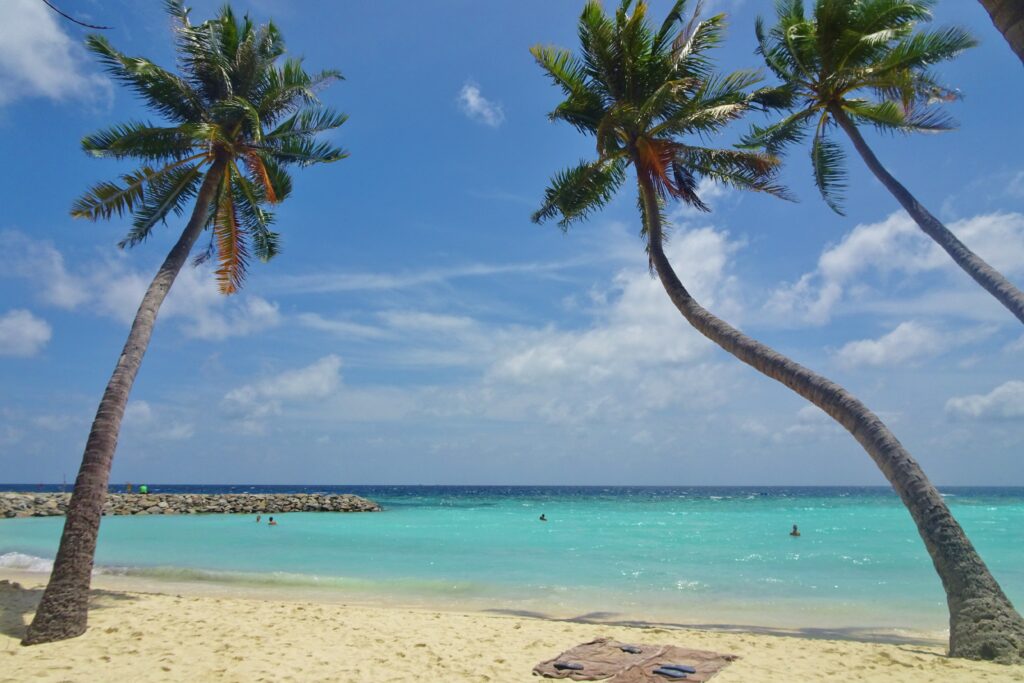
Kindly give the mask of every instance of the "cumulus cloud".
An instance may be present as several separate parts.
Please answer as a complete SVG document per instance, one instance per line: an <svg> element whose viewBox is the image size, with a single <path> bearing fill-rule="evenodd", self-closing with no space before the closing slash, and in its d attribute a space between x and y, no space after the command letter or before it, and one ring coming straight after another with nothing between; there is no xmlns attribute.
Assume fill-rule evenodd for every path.
<svg viewBox="0 0 1024 683"><path fill-rule="evenodd" d="M61 253L50 242L35 240L17 231L4 231L0 236L17 255L0 264L0 275L29 280L39 285L39 296L45 303L67 310L87 309L125 323L132 321L152 275L132 268L126 257L111 256L88 263L75 270L68 269ZM256 296L245 294L227 297L218 293L211 265L195 268L187 266L181 270L160 312L160 318L181 320L180 330L188 337L209 340L222 340L229 337L248 335L280 325L282 319L277 304Z"/></svg>
<svg viewBox="0 0 1024 683"><path fill-rule="evenodd" d="M869 277L916 276L926 272L941 271L953 274L955 287L970 287L973 295L976 287L940 247L922 233L915 223L904 212L895 212L879 223L858 225L837 244L826 249L820 256L815 270L775 290L766 304L766 310L781 320L821 325L827 322L837 306L845 300L877 310L885 307L876 303L879 297L869 283ZM993 266L1007 275L1024 273L1024 215L1017 213L992 213L954 222L948 226L963 241ZM961 308L956 297L943 294L939 301L921 300L919 308L931 312L947 312Z"/></svg>
<svg viewBox="0 0 1024 683"><path fill-rule="evenodd" d="M501 105L485 98L482 94L480 88L477 84L470 81L464 84L458 96L458 101L460 108L467 117L475 121L494 128L498 127L503 123L505 116Z"/></svg>
<svg viewBox="0 0 1024 683"><path fill-rule="evenodd" d="M945 335L935 329L914 321L909 321L900 324L890 332L877 339L868 339L849 342L839 349L835 355L840 365L849 368L864 366L890 366L927 359L939 354L947 347L947 340Z"/></svg>
<svg viewBox="0 0 1024 683"><path fill-rule="evenodd" d="M609 305L598 324L583 331L551 331L541 339L521 350L500 360L494 369L495 375L519 381L530 382L561 375L600 378L623 372L634 372L635 367L692 361L709 349L709 343L689 326L670 302L660 282L644 269L624 269L616 275ZM666 250L692 294L714 309L730 283L726 268L729 256L736 246L725 234L709 227L677 234Z"/></svg>
<svg viewBox="0 0 1024 683"><path fill-rule="evenodd" d="M65 34L59 24L57 15L37 0L8 0L4 4L4 21L0 23L0 107L23 98L44 97L55 101L76 100L95 101L109 99L111 92L109 80L89 71L87 56L76 40Z"/></svg>
<svg viewBox="0 0 1024 683"><path fill-rule="evenodd" d="M946 412L952 416L967 419L991 420L1024 418L1024 381L1011 380L995 388L987 394L975 394L950 398L946 404Z"/></svg>
<svg viewBox="0 0 1024 683"><path fill-rule="evenodd" d="M806 405L797 411L796 420L790 424L774 431L770 436L775 443L782 443L792 441L812 441L832 439L843 432L842 427L815 405Z"/></svg>
<svg viewBox="0 0 1024 683"><path fill-rule="evenodd" d="M35 316L29 311L21 309L13 309L0 316L0 355L23 357L33 356L43 348L52 336L52 329L46 321Z"/></svg>
<svg viewBox="0 0 1024 683"><path fill-rule="evenodd" d="M132 399L126 407L123 422L126 431L139 433L144 431L146 438L170 441L186 440L192 437L195 431L194 425L190 422L174 418L172 413L179 412L165 407L160 409L155 408L149 402L139 399Z"/></svg>
<svg viewBox="0 0 1024 683"><path fill-rule="evenodd" d="M835 352L834 356L841 366L848 368L897 366L905 364L916 365L957 347L980 341L989 337L998 329L994 326L983 326L947 331L915 321L906 321L898 325L891 331L876 339L866 339L849 342Z"/></svg>
<svg viewBox="0 0 1024 683"><path fill-rule="evenodd" d="M341 359L332 353L303 368L285 371L274 376L233 389L224 396L223 405L228 412L238 417L240 426L251 433L264 433L266 429L265 419L282 413L284 402L300 402L326 398L335 392L341 383Z"/></svg>

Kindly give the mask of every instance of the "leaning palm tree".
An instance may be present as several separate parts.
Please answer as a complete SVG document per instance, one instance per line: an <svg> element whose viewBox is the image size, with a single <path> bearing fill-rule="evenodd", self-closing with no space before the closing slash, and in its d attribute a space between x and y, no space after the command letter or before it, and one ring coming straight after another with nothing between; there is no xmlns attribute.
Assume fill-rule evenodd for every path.
<svg viewBox="0 0 1024 683"><path fill-rule="evenodd" d="M1004 37L1006 41L1022 62L1024 64L1024 4L1017 0L979 0L989 14L993 23Z"/></svg>
<svg viewBox="0 0 1024 683"><path fill-rule="evenodd" d="M736 357L812 402L847 429L870 455L907 506L947 592L951 621L950 652L957 656L1013 662L1024 656L1024 620L1018 615L921 468L876 414L843 388L746 335L702 307L681 283L663 249L666 227L663 218L664 201L677 200L707 211L697 192L699 178L708 178L742 189L782 194L774 179L776 160L763 154L706 147L700 143L749 110L768 93L743 94L755 79L747 72L716 76L707 53L721 38L723 17L683 22L684 0L678 0L658 31L647 25L645 3L623 0L612 18L593 0L586 5L579 22L580 53L540 45L531 49L536 60L566 96L549 116L596 138L597 157L555 175L541 207L532 218L537 222L558 217L563 230L609 202L626 179L629 166L634 168L649 262L676 307L694 328Z"/></svg>
<svg viewBox="0 0 1024 683"><path fill-rule="evenodd" d="M916 30L918 22L929 20L932 0L815 0L813 16L806 17L802 0L781 0L777 4L778 23L767 32L761 19L756 24L758 50L773 73L783 82L780 91L790 98L793 111L774 125L753 128L743 145L778 153L787 145L804 140L813 128L810 152L815 182L828 206L842 214L841 194L845 184L844 152L828 134L836 124L845 132L873 174L889 190L925 234L943 248L960 267L1024 323L1024 293L970 249L887 171L863 138L858 126L867 124L887 133L935 132L952 129L953 121L934 104L958 98L958 93L940 84L928 70L931 65L952 58L976 43L963 29L952 27L932 32Z"/></svg>
<svg viewBox="0 0 1024 683"><path fill-rule="evenodd" d="M274 24L255 25L248 17L240 20L226 6L217 17L194 26L180 0L165 3L175 22L176 49L182 75L175 75L144 58L124 56L100 36L90 36L87 44L114 77L126 84L149 106L169 121L167 127L135 122L118 125L84 138L83 149L98 157L142 160L142 165L116 182L99 183L74 204L72 216L96 220L131 214L132 226L121 247L143 243L157 224L192 207L190 219L146 291L91 428L69 507L51 577L23 643L42 643L81 635L87 625L87 599L100 521L120 426L130 391L150 339L159 308L204 229L210 228L210 245L196 259L217 258L216 276L222 293L233 293L241 286L251 254L265 262L278 252L278 234L271 230L273 215L264 206L282 201L292 189L287 167L336 161L347 156L342 150L316 139L319 132L334 130L346 117L318 104L316 92L340 76L335 70L308 75L298 59L279 61L286 49Z"/></svg>

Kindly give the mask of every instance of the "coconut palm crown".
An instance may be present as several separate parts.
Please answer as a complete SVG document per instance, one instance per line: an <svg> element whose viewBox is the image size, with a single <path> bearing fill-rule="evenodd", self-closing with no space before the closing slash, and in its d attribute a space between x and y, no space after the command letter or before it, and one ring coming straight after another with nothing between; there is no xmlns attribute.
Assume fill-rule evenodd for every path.
<svg viewBox="0 0 1024 683"><path fill-rule="evenodd" d="M82 147L96 157L141 159L143 165L114 182L98 183L73 205L72 215L93 220L131 214L133 227L119 245L127 248L143 242L157 224L186 210L208 172L215 166L221 172L206 226L212 228L210 244L197 260L216 255L218 284L223 293L233 293L241 286L251 254L266 262L279 252L279 235L271 229L275 217L265 206L282 201L292 191L288 166L332 162L347 157L346 152L317 138L317 134L339 128L348 117L318 103L317 91L342 76L335 70L307 74L298 58L279 61L286 47L274 23L255 25L248 16L240 19L226 5L217 17L192 26L182 0L166 0L167 11L174 19L180 77L142 57L129 57L115 49L103 36L91 35L86 44L115 78L129 86L145 104L166 118L170 125L161 126L146 122L123 123L84 137Z"/></svg>
<svg viewBox="0 0 1024 683"><path fill-rule="evenodd" d="M843 130L866 165L928 237L946 251L956 264L1024 324L1024 292L967 246L886 169L861 134L860 125L869 124L884 132L935 132L949 130L955 124L938 104L958 99L959 93L941 84L929 68L936 63L953 58L976 43L962 28L951 27L933 31L918 30L919 23L929 20L933 0L815 0L812 15L805 14L802 0L780 0L776 5L778 21L769 31L759 18L755 27L760 53L771 70L782 80L776 103L783 107L788 99L790 113L775 124L762 128L755 126L742 142L745 148L762 148L775 155L789 144L804 140L813 128L810 150L815 182L829 207L842 214L841 196L846 183L843 148L828 136L835 125Z"/></svg>
<svg viewBox="0 0 1024 683"><path fill-rule="evenodd" d="M758 17L755 28L759 52L770 70L784 83L780 91L793 107L784 119L766 127L755 127L744 140L744 146L761 147L774 154L812 134L810 153L815 183L829 207L842 215L842 193L847 183L843 149L829 135L841 114L857 125L868 124L884 132L906 133L947 131L956 125L939 104L959 99L959 92L940 83L930 66L953 58L977 43L965 30L955 26L932 31L919 30L919 23L929 21L934 0L816 0L811 17L805 14L803 0L780 0L776 5L778 23L766 30L763 19Z"/></svg>
<svg viewBox="0 0 1024 683"><path fill-rule="evenodd" d="M567 122L581 132L596 137L597 160L584 161L555 175L533 220L538 223L558 216L563 230L608 203L625 180L627 167L633 163L639 180L649 181L662 202L674 198L705 212L709 210L698 194L698 182L702 177L737 188L786 195L784 188L774 182L777 160L769 154L735 149L719 149L698 144L705 138L719 132L755 106L770 104L774 90L748 90L761 79L755 71L737 71L723 76L716 74L706 53L721 41L725 15L684 21L685 0L677 1L657 32L648 24L646 3L622 0L612 17L595 1L587 2L579 21L580 54L546 45L531 48L532 55L566 97L549 115L550 120Z"/></svg>

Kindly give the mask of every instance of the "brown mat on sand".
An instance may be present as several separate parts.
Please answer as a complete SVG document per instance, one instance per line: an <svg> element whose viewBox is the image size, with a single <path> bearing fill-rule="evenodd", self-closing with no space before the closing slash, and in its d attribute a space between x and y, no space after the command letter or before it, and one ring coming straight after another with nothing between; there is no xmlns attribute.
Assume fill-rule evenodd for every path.
<svg viewBox="0 0 1024 683"><path fill-rule="evenodd" d="M662 645L626 644L606 638L601 638L578 646L564 652L555 658L538 664L533 670L534 674L552 678L567 678L579 681L606 680L610 683L643 683L682 680L690 682L705 682L738 657L734 655ZM672 679L652 672L665 664L687 665L696 669L696 673L689 673L685 679ZM555 667L555 662L581 664L584 668L580 670L561 670ZM639 653L632 653L621 650L623 646L641 649Z"/></svg>

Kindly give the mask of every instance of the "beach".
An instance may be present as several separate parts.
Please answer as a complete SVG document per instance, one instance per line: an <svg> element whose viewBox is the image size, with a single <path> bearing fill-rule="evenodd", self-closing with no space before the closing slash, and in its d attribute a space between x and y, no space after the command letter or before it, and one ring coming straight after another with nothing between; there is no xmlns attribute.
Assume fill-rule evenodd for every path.
<svg viewBox="0 0 1024 683"><path fill-rule="evenodd" d="M465 613L382 605L359 605L285 598L280 595L229 597L215 587L180 584L149 585L127 577L97 576L88 632L77 639L33 647L20 647L19 638L45 583L45 575L5 571L0 578L20 584L0 584L0 682L19 681L275 681L342 681L358 683L392 680L444 681L453 683L538 681L531 673L534 665L582 642L605 636L626 642L670 644L734 654L740 657L715 678L716 683L864 680L923 683L929 681L1024 681L1024 668L945 658L942 643L884 643L813 637L797 632L790 634L680 628L644 628L574 622L485 613Z"/></svg>

